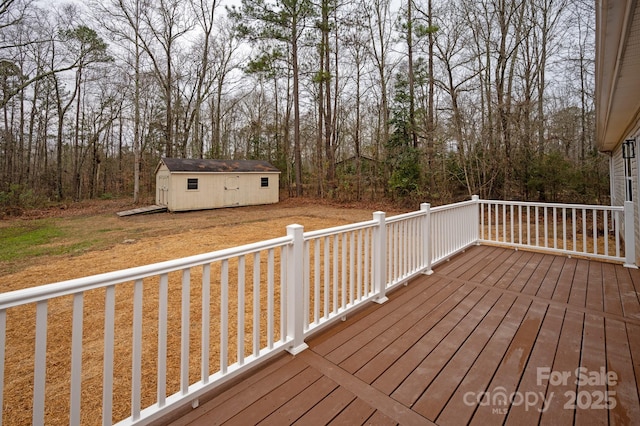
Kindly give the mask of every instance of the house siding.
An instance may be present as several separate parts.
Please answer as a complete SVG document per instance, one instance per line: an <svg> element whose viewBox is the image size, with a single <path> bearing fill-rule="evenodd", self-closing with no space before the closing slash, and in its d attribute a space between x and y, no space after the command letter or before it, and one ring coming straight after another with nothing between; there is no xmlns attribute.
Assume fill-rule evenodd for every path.
<svg viewBox="0 0 640 426"><path fill-rule="evenodd" d="M611 204L615 206L623 206L625 201L625 173L624 162L622 156L621 144L611 154L610 160L612 165L611 170Z"/></svg>
<svg viewBox="0 0 640 426"><path fill-rule="evenodd" d="M640 206L638 164L640 154L637 145L640 140L640 84L640 48L640 2L627 0L603 0L596 3L596 23L595 34L596 40L595 63L595 120L597 147L602 152L606 152L612 154L610 167L611 181L611 202L615 205L623 205L625 198L626 186L624 178L624 164L621 152L621 144L627 140L635 138L636 148L636 158L631 161L631 170L629 174L632 184L631 194L634 207L634 230L636 255L640 255L640 220Z"/></svg>
<svg viewBox="0 0 640 426"><path fill-rule="evenodd" d="M625 161L622 155L622 144L619 144L611 154L610 161L611 197L611 204L615 206L623 206L626 199L626 192L627 182L625 178ZM638 163L640 152L638 152L638 147L636 144L636 158L631 160L631 165L632 199L634 203L635 242L636 264L640 264L640 195L638 190L640 187L640 176L638 167ZM635 135L631 135L627 139L631 138L640 139L640 132L636 132ZM619 226L624 237L624 223L620 223Z"/></svg>
<svg viewBox="0 0 640 426"><path fill-rule="evenodd" d="M636 265L640 265L640 194L639 190L640 186L640 176L638 166L639 155L637 142L636 144L635 151L637 157L631 160L632 194L634 205L634 222L635 226L634 231L636 261ZM640 133L637 131L633 137L637 141L640 137Z"/></svg>

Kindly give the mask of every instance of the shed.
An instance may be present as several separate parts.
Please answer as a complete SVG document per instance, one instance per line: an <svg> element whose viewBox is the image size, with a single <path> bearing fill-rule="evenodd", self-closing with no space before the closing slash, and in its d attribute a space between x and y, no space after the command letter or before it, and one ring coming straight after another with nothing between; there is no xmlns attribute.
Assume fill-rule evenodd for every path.
<svg viewBox="0 0 640 426"><path fill-rule="evenodd" d="M181 159L173 158L162 158L156 169L156 204L167 207L168 211L182 211L277 203L279 199L279 170L266 161L250 160Z"/></svg>

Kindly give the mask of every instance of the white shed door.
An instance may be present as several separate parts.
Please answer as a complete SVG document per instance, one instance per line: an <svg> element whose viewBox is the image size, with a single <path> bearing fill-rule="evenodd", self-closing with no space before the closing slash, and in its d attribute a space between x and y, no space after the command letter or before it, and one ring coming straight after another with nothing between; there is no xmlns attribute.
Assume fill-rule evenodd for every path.
<svg viewBox="0 0 640 426"><path fill-rule="evenodd" d="M168 205L169 181L169 176L159 176L159 181L157 190L158 192L157 202L159 205L166 206Z"/></svg>
<svg viewBox="0 0 640 426"><path fill-rule="evenodd" d="M226 177L225 183L224 202L225 206L231 206L238 205L239 178L238 176Z"/></svg>

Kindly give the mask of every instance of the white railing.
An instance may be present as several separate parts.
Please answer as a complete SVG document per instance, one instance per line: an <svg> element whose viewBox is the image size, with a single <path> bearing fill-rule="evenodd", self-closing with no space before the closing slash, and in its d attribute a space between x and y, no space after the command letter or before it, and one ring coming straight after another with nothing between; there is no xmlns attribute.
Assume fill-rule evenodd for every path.
<svg viewBox="0 0 640 426"><path fill-rule="evenodd" d="M437 263L446 259L472 245L476 244L478 240L478 197L474 195L473 200L454 204L436 207L431 210L431 241L432 263Z"/></svg>
<svg viewBox="0 0 640 426"><path fill-rule="evenodd" d="M633 244L633 203L628 202L623 206L611 206L539 203L489 200L480 200L480 222L479 242L483 244L498 244L518 248L527 248L572 256L585 256L591 258L621 262L630 265L635 264L635 252ZM625 246L620 232L625 220L630 222L625 228L625 240L632 243Z"/></svg>
<svg viewBox="0 0 640 426"><path fill-rule="evenodd" d="M376 268L381 252L377 249L381 238L379 217L381 213L375 213L376 220L305 233L303 239L303 266L304 309L303 316L306 320L303 325L305 337L309 335L338 318L342 318L353 308L367 301L376 299L381 292L378 277L382 276ZM384 226L384 215L382 214L382 226Z"/></svg>
<svg viewBox="0 0 640 426"><path fill-rule="evenodd" d="M96 423L97 412L102 414L101 424L146 424L185 404L197 405L200 396L259 363L285 350L295 354L307 348L304 339L369 301L384 303L387 291L422 273L431 273L432 266L477 243L503 244L622 261L632 259L620 238L613 235L624 219L626 230L633 233L632 206L618 207L554 205L479 200L476 196L470 201L432 208L423 203L419 211L386 218L384 212L375 212L371 221L305 233L301 225L289 225L285 237L181 259L69 281L0 294L0 384L0 405L7 408L17 400L23 409L1 411L6 424L23 423ZM98 364L100 372L89 368Z"/></svg>
<svg viewBox="0 0 640 426"><path fill-rule="evenodd" d="M431 266L431 257L429 253L429 236L431 232L431 221L432 215L430 205L425 203L421 205L421 209L417 212L409 213L388 218L386 222L386 256L383 252L386 263L386 277L385 288L389 290L399 284L404 283L416 275L423 272L430 272ZM380 243L385 247L385 242Z"/></svg>
<svg viewBox="0 0 640 426"><path fill-rule="evenodd" d="M15 418L2 413L6 423L64 423L75 424L96 423L96 415L102 415L101 424L109 424L119 421L123 424L144 423L157 418L256 364L289 347L292 342L285 328L283 303L293 297L285 292L296 288L285 283L287 272L282 270L290 254L292 238L288 236L254 244L126 270L0 294L0 383L6 383L0 396L6 400L10 392L29 394L32 400L29 418ZM22 318L27 305L35 306L34 322L11 322L12 313ZM52 377L47 373L58 363L69 364L70 374ZM94 363L102 363L102 369L96 382L93 369L90 378L83 372ZM60 387L55 381L66 382L62 386L69 393L52 397L47 387ZM70 360L54 359L50 353L70 353ZM104 329L95 339L87 339L86 335L94 336L99 323ZM116 402L127 407L125 411L113 412ZM11 415L27 414L20 410L10 410ZM45 412L65 418L45 418ZM16 358L31 359L31 363L20 363ZM98 394L86 389L98 389Z"/></svg>

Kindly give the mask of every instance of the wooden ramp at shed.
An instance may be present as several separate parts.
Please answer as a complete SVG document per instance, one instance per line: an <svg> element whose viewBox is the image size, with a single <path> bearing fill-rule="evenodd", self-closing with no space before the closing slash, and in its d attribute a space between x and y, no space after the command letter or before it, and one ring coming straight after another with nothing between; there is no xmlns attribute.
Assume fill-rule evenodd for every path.
<svg viewBox="0 0 640 426"><path fill-rule="evenodd" d="M144 214L157 213L167 211L167 206L153 205L149 205L151 206L146 206L134 209L118 212L116 214L121 217L139 214Z"/></svg>

